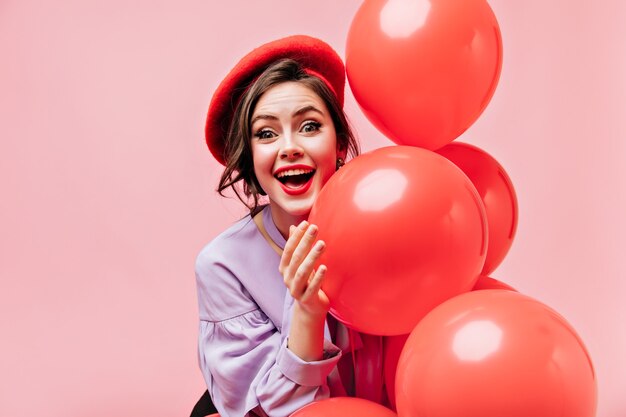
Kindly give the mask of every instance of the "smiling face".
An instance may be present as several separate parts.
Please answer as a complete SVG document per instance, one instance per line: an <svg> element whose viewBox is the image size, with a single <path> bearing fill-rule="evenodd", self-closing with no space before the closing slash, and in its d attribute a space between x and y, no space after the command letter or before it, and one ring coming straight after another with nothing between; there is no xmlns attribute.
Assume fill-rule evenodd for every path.
<svg viewBox="0 0 626 417"><path fill-rule="evenodd" d="M309 88L298 82L284 82L271 87L259 98L251 117L251 148L255 175L259 183L269 198L274 221L284 235L290 224L296 224L307 217L323 186L336 170L336 161L338 157L346 157L343 153L338 153L336 133L332 118L322 99Z"/></svg>

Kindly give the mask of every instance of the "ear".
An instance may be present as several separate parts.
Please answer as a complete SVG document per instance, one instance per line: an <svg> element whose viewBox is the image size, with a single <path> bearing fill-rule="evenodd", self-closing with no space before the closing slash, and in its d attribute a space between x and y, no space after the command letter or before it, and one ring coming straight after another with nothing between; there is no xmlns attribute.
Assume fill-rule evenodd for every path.
<svg viewBox="0 0 626 417"><path fill-rule="evenodd" d="M339 143L337 145L336 156L337 158L341 158L344 160L346 159L347 155L347 147L344 148L343 149Z"/></svg>

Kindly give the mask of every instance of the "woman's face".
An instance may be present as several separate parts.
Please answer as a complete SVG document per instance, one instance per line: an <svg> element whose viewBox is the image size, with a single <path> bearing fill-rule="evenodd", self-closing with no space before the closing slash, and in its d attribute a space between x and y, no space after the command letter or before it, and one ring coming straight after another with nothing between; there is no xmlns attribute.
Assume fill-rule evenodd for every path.
<svg viewBox="0 0 626 417"><path fill-rule="evenodd" d="M336 170L336 160L339 155L337 151L337 142L335 128L330 114L322 99L308 87L296 82L285 82L274 86L265 92L258 101L251 118L251 142L254 170L259 183L268 196L272 207L274 218L281 217L286 221L307 217L323 186Z"/></svg>

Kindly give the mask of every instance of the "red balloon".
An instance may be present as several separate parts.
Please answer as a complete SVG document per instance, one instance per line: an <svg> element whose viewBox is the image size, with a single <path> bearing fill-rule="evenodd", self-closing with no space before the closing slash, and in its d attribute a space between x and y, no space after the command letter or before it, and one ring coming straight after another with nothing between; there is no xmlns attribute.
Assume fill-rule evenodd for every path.
<svg viewBox="0 0 626 417"><path fill-rule="evenodd" d="M410 335L400 357L396 379L396 400L399 417L448 417L453 416L476 417L594 417L596 408L596 378L591 360L581 339L563 317L547 306L525 295L505 290L486 290L467 293L451 299L434 309L418 324Z"/></svg>
<svg viewBox="0 0 626 417"><path fill-rule="evenodd" d="M384 379L387 396L392 409L396 411L395 390L395 380L399 358L403 348L410 334L403 335L384 337L384 359L383 363L384 375Z"/></svg>
<svg viewBox="0 0 626 417"><path fill-rule="evenodd" d="M498 83L502 60L502 43L498 23L486 0L365 0L355 16L348 33L346 52L346 68L350 86L358 103L371 122L395 143L416 146L434 150L450 142L460 135L478 118L489 102Z"/></svg>
<svg viewBox="0 0 626 417"><path fill-rule="evenodd" d="M476 188L482 199L486 210L489 235L489 243L485 263L481 275L488 275L499 265L509 251L516 232L518 220L518 207L516 194L511 180L501 165L489 154L477 147L464 143L454 142L436 151L457 165L470 179Z"/></svg>
<svg viewBox="0 0 626 417"><path fill-rule="evenodd" d="M358 398L342 397L336 397L314 402L313 402L292 413L290 417L346 417L350 416L361 417L398 417L395 413L383 406L370 401Z"/></svg>
<svg viewBox="0 0 626 417"><path fill-rule="evenodd" d="M474 287L472 291L492 289L500 289L512 291L516 291L515 289L507 284L493 278L486 276L480 276L476 282Z"/></svg>
<svg viewBox="0 0 626 417"><path fill-rule="evenodd" d="M386 335L408 334L425 314L444 300L472 289L483 265L487 244L486 220L481 200L470 181L454 164L433 152L413 147L394 146L375 150L357 157L332 176L321 192L312 209L309 220L319 226L319 239L326 241L327 249L319 260L329 268L322 288L330 298L330 312L344 324L364 333Z"/></svg>

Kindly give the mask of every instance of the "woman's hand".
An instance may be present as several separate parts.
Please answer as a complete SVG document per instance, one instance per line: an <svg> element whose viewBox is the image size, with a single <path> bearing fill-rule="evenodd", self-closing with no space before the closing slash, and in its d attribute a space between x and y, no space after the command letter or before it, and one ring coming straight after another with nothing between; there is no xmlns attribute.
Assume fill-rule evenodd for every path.
<svg viewBox="0 0 626 417"><path fill-rule="evenodd" d="M324 317L329 309L329 302L328 298L321 288L327 268L322 264L315 270L314 266L326 247L324 241L315 241L318 229L316 225L309 224L306 220L299 225L290 227L289 238L286 243L281 259L279 270L283 276L285 284L293 297L298 303L297 307L304 313L313 317Z"/></svg>
<svg viewBox="0 0 626 417"><path fill-rule="evenodd" d="M296 302L294 306L291 326L287 346L292 352L305 361L317 361L323 359L324 326L327 313L329 309L329 300L325 293L320 289L326 272L326 267L321 265L315 270L314 265L326 247L323 241L315 241L317 234L317 226L311 225L304 220L298 227L291 226L289 236L282 255L279 270L283 276L285 284Z"/></svg>

